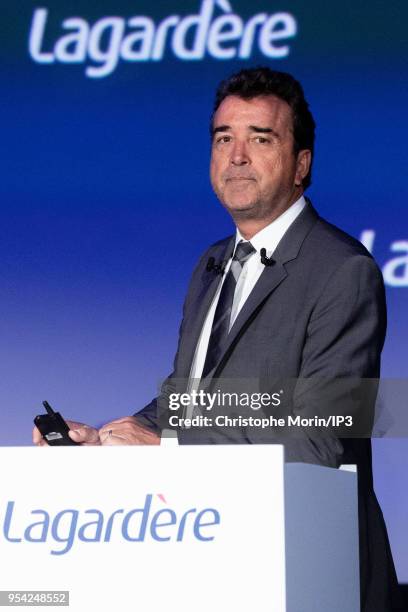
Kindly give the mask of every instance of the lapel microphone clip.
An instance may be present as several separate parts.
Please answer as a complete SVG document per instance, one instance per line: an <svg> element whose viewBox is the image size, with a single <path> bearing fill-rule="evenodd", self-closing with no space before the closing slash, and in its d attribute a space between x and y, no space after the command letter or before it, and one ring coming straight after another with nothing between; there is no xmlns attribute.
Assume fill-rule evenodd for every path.
<svg viewBox="0 0 408 612"><path fill-rule="evenodd" d="M264 266L271 266L275 264L276 263L274 259L271 257L267 257L266 254L266 250L265 248L261 248L260 250L261 262Z"/></svg>
<svg viewBox="0 0 408 612"><path fill-rule="evenodd" d="M221 262L217 264L215 262L215 258L211 256L208 260L206 267L206 271L208 272L212 272L215 274L223 274L226 265L224 261L221 261Z"/></svg>

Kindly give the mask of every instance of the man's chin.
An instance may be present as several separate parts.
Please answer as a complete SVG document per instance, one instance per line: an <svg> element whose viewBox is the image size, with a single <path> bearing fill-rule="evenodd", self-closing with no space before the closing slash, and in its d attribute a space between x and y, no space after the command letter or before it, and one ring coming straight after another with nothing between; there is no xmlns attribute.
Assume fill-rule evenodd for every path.
<svg viewBox="0 0 408 612"><path fill-rule="evenodd" d="M242 202L233 202L229 202L224 204L225 207L228 211L233 217L244 218L249 218L253 217L256 211L256 206L254 203Z"/></svg>

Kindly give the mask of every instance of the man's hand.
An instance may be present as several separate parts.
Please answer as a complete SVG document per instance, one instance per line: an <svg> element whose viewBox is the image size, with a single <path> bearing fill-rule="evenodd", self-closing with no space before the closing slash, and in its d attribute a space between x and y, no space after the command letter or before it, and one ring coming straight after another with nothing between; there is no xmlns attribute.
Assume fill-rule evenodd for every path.
<svg viewBox="0 0 408 612"><path fill-rule="evenodd" d="M85 446L92 445L101 445L98 430L85 424L67 420L66 422L69 428L70 428L69 435L72 440ZM38 446L49 446L45 440L43 439L41 434L37 427L34 427L33 432L33 443Z"/></svg>
<svg viewBox="0 0 408 612"><path fill-rule="evenodd" d="M135 417L130 416L117 419L103 426L99 431L100 440L102 445L160 445L160 436L141 426Z"/></svg>

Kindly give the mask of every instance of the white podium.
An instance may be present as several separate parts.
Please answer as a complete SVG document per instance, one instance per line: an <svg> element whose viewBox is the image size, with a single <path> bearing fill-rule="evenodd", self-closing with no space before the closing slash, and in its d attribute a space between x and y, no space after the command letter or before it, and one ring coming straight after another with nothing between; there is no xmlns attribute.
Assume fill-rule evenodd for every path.
<svg viewBox="0 0 408 612"><path fill-rule="evenodd" d="M105 610L156 612L167 610L182 612L220 612L224 610L270 612L359 611L359 577L356 473L302 464L283 464L283 446L247 446L26 448L0 448L1 465L0 506L0 591L69 591L69 609L78 612ZM60 606L49 604L47 609L58 610Z"/></svg>

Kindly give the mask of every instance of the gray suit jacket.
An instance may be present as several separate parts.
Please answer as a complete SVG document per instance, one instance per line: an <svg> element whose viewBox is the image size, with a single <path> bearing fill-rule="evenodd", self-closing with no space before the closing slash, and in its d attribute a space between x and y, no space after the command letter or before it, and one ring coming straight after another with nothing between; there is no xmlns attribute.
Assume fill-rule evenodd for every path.
<svg viewBox="0 0 408 612"><path fill-rule="evenodd" d="M247 381L251 390L271 393L282 387L290 387L292 394L290 406L286 401L281 410L304 416L323 413L324 409L318 404L327 403L326 380L347 380L346 388L335 388L338 397L331 397L331 406L326 408L326 415L340 402L363 419L368 435L372 419L373 397L361 405L350 405L362 380L379 378L381 351L385 337L386 309L382 275L368 251L357 241L320 218L309 202L282 239L274 253L275 265L266 267L250 295L239 313L222 350L213 376L218 385L224 381ZM234 246L233 236L211 246L203 255L193 273L185 301L174 370L163 386L162 402L165 406L168 393L176 388L183 391L183 381L187 381L198 340L208 310L220 281L220 276L207 269L208 259L213 256L216 262L229 260ZM335 467L344 461L344 448L335 435L310 441L306 430L303 438L292 441L286 439L286 460L311 462ZM194 429L179 431L180 443L261 442L283 442L278 433L269 433L265 440L261 431L252 431L248 428L202 430ZM155 400L139 414L154 423L157 404ZM290 383L299 378L297 386Z"/></svg>
<svg viewBox="0 0 408 612"><path fill-rule="evenodd" d="M329 392L332 405L346 406L345 413L350 409L363 419L364 429L370 428L375 398L375 384L367 388L361 379L377 379L380 372L380 356L386 331L386 311L384 287L381 273L370 254L358 241L322 219L309 202L287 231L274 253L275 265L266 267L235 321L222 351L214 376L217 381L246 380L256 381L257 389L263 392L275 392L279 381L301 379L293 386L291 402L283 407L294 414L309 415L326 408L321 406L325 391L325 380L347 381ZM181 444L244 443L285 443L285 459L337 466L342 463L357 463L359 477L360 549L362 596L362 609L368 612L399 610L395 592L395 574L381 512L372 487L370 439L343 438L332 433L322 436L311 435L306 431L294 438L242 427L235 430L219 428L188 429L177 432ZM221 278L207 269L208 259L213 256L216 262L227 261L232 255L235 237L229 237L211 246L202 256L193 272L184 305L183 314L173 372L163 385L161 397L155 399L136 415L143 425L157 429L157 408L175 388L180 391L180 381L188 379L196 347L206 315Z"/></svg>

